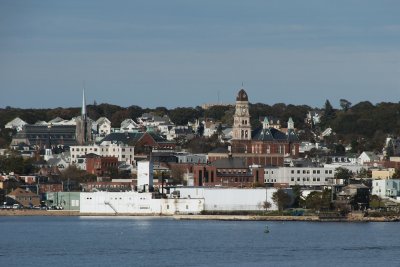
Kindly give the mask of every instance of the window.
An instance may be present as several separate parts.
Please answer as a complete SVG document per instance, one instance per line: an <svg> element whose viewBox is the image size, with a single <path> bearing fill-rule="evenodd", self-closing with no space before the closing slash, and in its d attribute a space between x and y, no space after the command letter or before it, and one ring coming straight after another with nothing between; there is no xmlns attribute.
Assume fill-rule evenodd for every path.
<svg viewBox="0 0 400 267"><path fill-rule="evenodd" d="M291 170L291 174L294 174L294 170Z"/></svg>
<svg viewBox="0 0 400 267"><path fill-rule="evenodd" d="M297 174L300 174L300 170L297 170Z"/></svg>
<svg viewBox="0 0 400 267"><path fill-rule="evenodd" d="M291 179L292 183L294 180L293 176Z"/></svg>

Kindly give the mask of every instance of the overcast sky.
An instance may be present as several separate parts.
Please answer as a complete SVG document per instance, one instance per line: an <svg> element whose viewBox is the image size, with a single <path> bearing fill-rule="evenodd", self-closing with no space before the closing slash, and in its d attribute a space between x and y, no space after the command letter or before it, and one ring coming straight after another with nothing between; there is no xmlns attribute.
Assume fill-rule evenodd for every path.
<svg viewBox="0 0 400 267"><path fill-rule="evenodd" d="M82 86L85 80L87 103L108 103L123 106L138 105L144 107L164 106L169 107L195 106L220 100L224 103L234 103L236 95L243 83L251 102L298 104L304 104L314 107L322 107L326 99L338 108L340 98L345 98L354 104L366 100L376 103L384 101L399 102L400 95L400 0L346 0L258 1L208 0L196 1L179 0L141 1L85 1L79 0L57 1L30 1L0 0L0 107L76 107L81 105Z"/></svg>

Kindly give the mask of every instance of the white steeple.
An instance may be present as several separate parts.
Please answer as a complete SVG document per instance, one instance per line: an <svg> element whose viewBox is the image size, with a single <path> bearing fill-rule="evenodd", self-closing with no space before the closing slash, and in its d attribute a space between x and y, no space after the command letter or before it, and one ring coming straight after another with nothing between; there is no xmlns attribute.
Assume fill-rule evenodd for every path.
<svg viewBox="0 0 400 267"><path fill-rule="evenodd" d="M83 88L83 92L82 107L81 114L82 118L86 118L86 105L85 92L85 88Z"/></svg>
<svg viewBox="0 0 400 267"><path fill-rule="evenodd" d="M290 117L288 121L288 129L294 130L294 122L292 118Z"/></svg>
<svg viewBox="0 0 400 267"><path fill-rule="evenodd" d="M270 127L269 121L267 116L266 118L265 116L263 123L262 122L263 126L263 129L269 129Z"/></svg>

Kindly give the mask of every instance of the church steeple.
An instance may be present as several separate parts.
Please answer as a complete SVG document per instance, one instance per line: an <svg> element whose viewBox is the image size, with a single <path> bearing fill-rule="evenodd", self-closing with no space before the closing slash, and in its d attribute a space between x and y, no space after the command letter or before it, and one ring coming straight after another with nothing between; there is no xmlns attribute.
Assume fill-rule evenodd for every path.
<svg viewBox="0 0 400 267"><path fill-rule="evenodd" d="M81 115L83 119L86 119L87 115L86 108L85 90L85 88L83 88L83 95L82 104Z"/></svg>
<svg viewBox="0 0 400 267"><path fill-rule="evenodd" d="M78 144L80 145L84 145L92 140L91 132L92 126L91 120L88 118L87 114L86 103L85 92L85 88L83 88L81 115L81 116L77 118L76 123L76 139Z"/></svg>

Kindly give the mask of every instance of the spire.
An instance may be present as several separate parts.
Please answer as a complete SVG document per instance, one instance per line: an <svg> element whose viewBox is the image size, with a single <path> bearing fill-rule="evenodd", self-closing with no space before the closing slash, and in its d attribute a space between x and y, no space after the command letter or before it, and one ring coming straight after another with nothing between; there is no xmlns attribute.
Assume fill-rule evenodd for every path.
<svg viewBox="0 0 400 267"><path fill-rule="evenodd" d="M290 117L288 121L288 129L293 130L294 130L294 122L292 118Z"/></svg>
<svg viewBox="0 0 400 267"><path fill-rule="evenodd" d="M86 118L87 113L86 112L86 105L85 92L85 88L83 88L83 92L82 107L81 114L82 118Z"/></svg>
<svg viewBox="0 0 400 267"><path fill-rule="evenodd" d="M263 129L269 129L270 127L268 118L267 115L264 119L263 124L262 122L263 126Z"/></svg>

